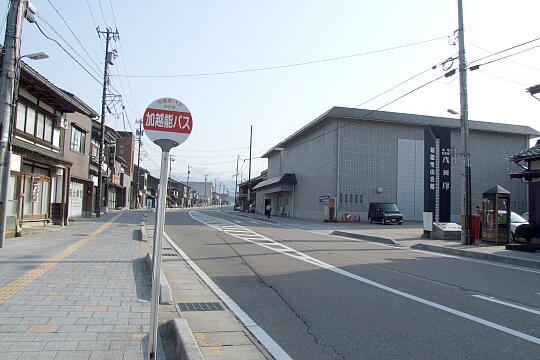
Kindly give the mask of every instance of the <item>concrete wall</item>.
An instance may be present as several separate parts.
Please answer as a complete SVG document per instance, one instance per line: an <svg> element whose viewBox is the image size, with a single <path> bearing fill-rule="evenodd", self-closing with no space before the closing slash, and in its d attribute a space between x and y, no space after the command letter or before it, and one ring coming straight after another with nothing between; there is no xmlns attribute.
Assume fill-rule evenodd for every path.
<svg viewBox="0 0 540 360"><path fill-rule="evenodd" d="M523 170L513 162L508 160L508 157L530 147L528 138L523 135L519 135L474 131L470 131L472 207L481 204L482 193L497 184L511 192L511 210L519 213L527 211L527 185L517 179L510 179L510 172L519 172ZM452 212L454 221L458 222L460 211L461 181L464 167L460 161L456 161L452 167ZM456 146L457 152L461 152L460 132L456 129L452 134L452 146Z"/></svg>
<svg viewBox="0 0 540 360"><path fill-rule="evenodd" d="M367 213L370 202L397 202L398 139L424 140L424 127L415 125L370 121L355 120L351 122L344 118L340 123L347 124L340 129L340 150L339 193L343 194L343 202L338 203L338 217L344 212L360 216L362 221L367 221ZM359 202L345 202L345 194L352 194L359 197ZM378 192L378 188L382 188L382 192Z"/></svg>
<svg viewBox="0 0 540 360"><path fill-rule="evenodd" d="M336 141L337 137L336 124L335 119L327 119L324 124L287 145L281 156L281 165L282 173L296 173L297 184L295 185L294 204L294 217L321 220L325 219L324 210L325 203L319 203L319 195L329 195L334 198L336 193L337 145ZM268 178L279 176L280 160L280 152L276 151L268 160ZM258 196L257 201L257 212L263 212L264 200L260 201ZM302 142L315 137L315 140L304 143Z"/></svg>

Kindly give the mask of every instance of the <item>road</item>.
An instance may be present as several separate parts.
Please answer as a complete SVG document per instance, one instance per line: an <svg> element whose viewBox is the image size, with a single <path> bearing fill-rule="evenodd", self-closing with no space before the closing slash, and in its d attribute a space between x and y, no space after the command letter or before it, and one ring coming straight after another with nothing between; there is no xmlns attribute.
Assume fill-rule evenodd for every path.
<svg viewBox="0 0 540 360"><path fill-rule="evenodd" d="M167 213L165 231L178 246L270 336L294 359L537 359L540 352L540 270L471 261L391 246L375 244L255 221L214 210L201 211L176 211Z"/></svg>

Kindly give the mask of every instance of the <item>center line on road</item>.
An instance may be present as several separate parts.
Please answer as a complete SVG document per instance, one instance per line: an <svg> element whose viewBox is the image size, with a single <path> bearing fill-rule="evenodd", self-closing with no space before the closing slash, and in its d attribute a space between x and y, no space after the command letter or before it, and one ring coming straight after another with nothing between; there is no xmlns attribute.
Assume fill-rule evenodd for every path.
<svg viewBox="0 0 540 360"><path fill-rule="evenodd" d="M536 310L526 307L514 304L500 300L496 299L497 298L481 295L471 295L474 297L482 299L488 301L503 305L514 308L532 313L538 315L540 315L540 311Z"/></svg>
<svg viewBox="0 0 540 360"><path fill-rule="evenodd" d="M540 338L535 337L490 321L475 316L434 302L387 286L349 272L319 260L268 238L240 225L235 225L231 222L221 218L218 218L195 211L190 211L189 214L192 218L219 231L224 232L232 236L283 254L328 270L372 286L394 294L426 305L457 316L514 336L533 343L540 345ZM236 234L228 230L231 225L244 229L251 234L255 234L267 241L267 243L262 243L249 240L248 236Z"/></svg>

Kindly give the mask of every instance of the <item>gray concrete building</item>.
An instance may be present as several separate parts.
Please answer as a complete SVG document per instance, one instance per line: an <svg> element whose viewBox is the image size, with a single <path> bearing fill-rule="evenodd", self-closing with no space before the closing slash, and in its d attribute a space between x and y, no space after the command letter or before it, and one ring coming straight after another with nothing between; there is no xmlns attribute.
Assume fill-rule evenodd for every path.
<svg viewBox="0 0 540 360"><path fill-rule="evenodd" d="M369 202L396 202L406 220L422 220L427 191L432 191L437 200L435 220L441 212L441 221L460 222L463 166L461 158L460 123L458 119L350 108L334 107L273 147L262 156L268 159L268 178L255 187L257 212L264 213L265 204L271 203L272 214L318 220L328 219L329 207L335 202L335 216L338 220L344 215L360 216L361 221L366 221ZM497 183L512 193L512 210L518 212L527 211L527 189L525 184L510 180L509 173L519 170L515 164L508 160L509 156L529 147L529 141L540 133L530 127L470 120L470 140L472 175L472 205L480 204L482 193Z"/></svg>

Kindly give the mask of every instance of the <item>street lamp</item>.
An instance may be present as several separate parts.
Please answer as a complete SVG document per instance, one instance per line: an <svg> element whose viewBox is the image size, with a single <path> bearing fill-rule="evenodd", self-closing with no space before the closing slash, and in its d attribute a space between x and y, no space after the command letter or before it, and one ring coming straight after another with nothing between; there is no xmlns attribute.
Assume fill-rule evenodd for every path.
<svg viewBox="0 0 540 360"><path fill-rule="evenodd" d="M0 208L0 248L2 248L4 244L6 227L6 216L8 184L9 183L11 156L11 146L13 123L15 116L13 109L15 108L18 95L20 72L20 63L23 58L28 58L32 60L39 60L49 58L48 54L44 52L38 52L36 53L26 54L16 59L15 66L15 80L14 82L9 106L11 109L7 113L4 109L2 113L10 115L3 118L3 122L6 122L6 126L2 125L1 135L0 158L3 165L0 170L1 174L0 183L0 198L2 206ZM3 73L7 73L7 69L3 69Z"/></svg>

